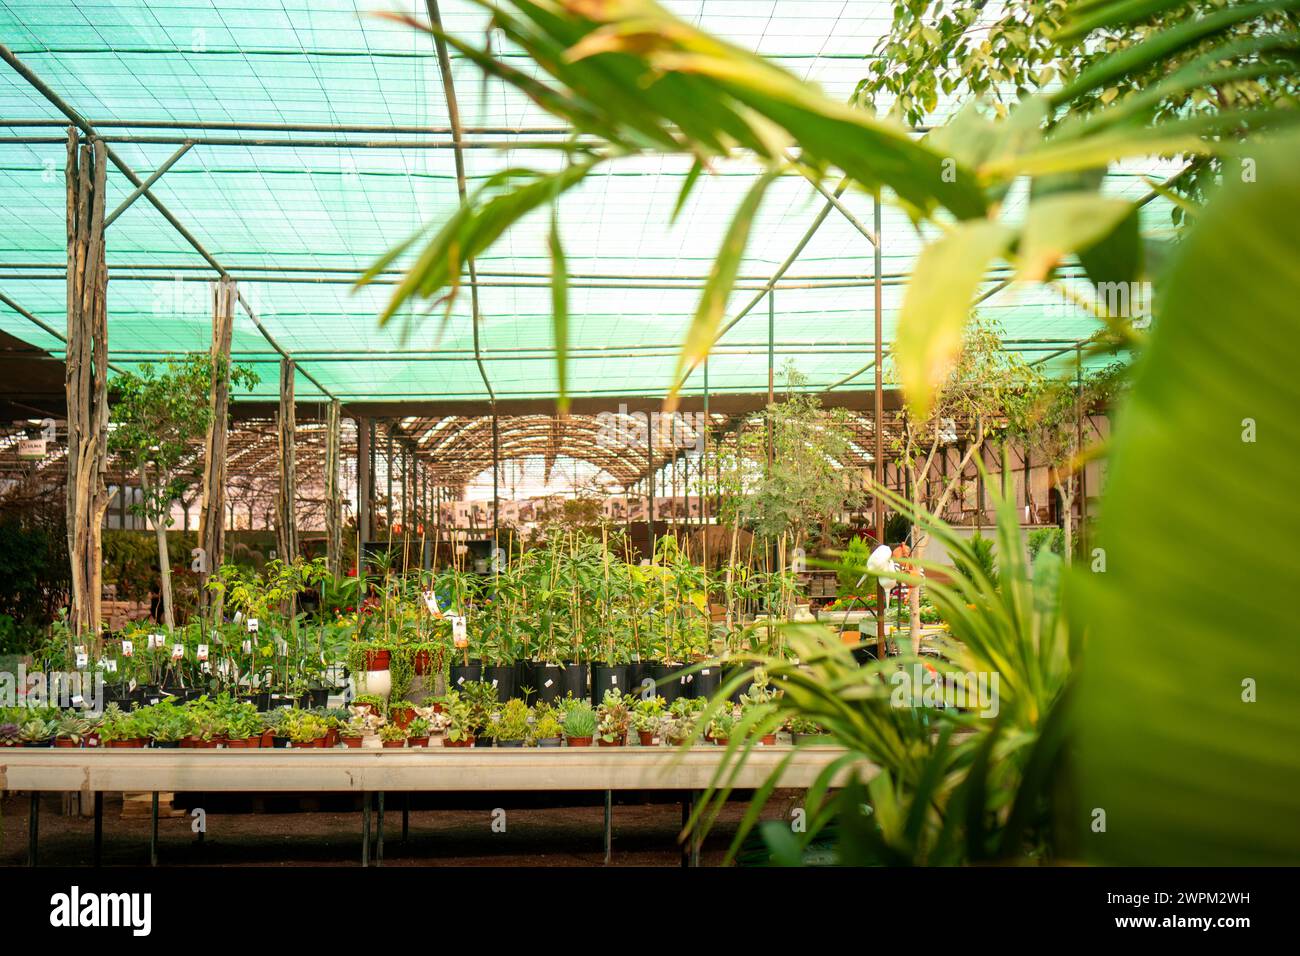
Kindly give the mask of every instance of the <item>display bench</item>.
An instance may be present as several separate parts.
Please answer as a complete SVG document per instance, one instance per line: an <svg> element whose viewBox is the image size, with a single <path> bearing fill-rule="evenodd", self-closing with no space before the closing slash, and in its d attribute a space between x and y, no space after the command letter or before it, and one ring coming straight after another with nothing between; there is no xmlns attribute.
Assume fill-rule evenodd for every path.
<svg viewBox="0 0 1300 956"><path fill-rule="evenodd" d="M686 818L698 794L711 784L726 751L718 746L697 746L685 752L660 747L496 749L476 748L288 750L78 749L15 748L0 750L0 790L29 791L32 799L29 829L29 863L37 862L40 793L77 792L94 800L95 864L99 862L102 834L102 795L106 792L144 791L153 794L150 862L157 863L157 793L162 792L321 792L362 794L362 865L371 863L371 807L378 808L374 861L382 864L384 797L386 793L493 791L605 791L605 860L609 862L612 836L612 794L616 791L648 790L677 792ZM840 748L777 746L755 748L729 784L736 790L759 788L782 763L781 787L805 788L844 753ZM683 848L683 865L698 863L698 843ZM849 772L843 768L838 783Z"/></svg>

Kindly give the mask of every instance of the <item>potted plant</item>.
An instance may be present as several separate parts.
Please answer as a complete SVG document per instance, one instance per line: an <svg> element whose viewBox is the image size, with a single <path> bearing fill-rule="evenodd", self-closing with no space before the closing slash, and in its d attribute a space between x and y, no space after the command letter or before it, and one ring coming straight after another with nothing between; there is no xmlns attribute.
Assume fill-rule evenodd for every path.
<svg viewBox="0 0 1300 956"><path fill-rule="evenodd" d="M117 704L110 704L105 710L100 720L98 731L101 740L107 748L139 748L144 746L145 741L140 729L137 711L125 712Z"/></svg>
<svg viewBox="0 0 1300 956"><path fill-rule="evenodd" d="M386 723L378 730L382 748L402 748L406 746L407 738L405 729L394 723Z"/></svg>
<svg viewBox="0 0 1300 956"><path fill-rule="evenodd" d="M298 710L289 710L282 729L287 729L291 747L301 749L322 748L327 729L324 720L311 712Z"/></svg>
<svg viewBox="0 0 1300 956"><path fill-rule="evenodd" d="M531 738L533 744L540 747L560 747L563 741L563 726L554 708L545 703L538 703L534 709Z"/></svg>
<svg viewBox="0 0 1300 956"><path fill-rule="evenodd" d="M714 716L709 725L707 736L712 739L715 744L724 746L728 744L736 723L736 717L730 709L722 709Z"/></svg>
<svg viewBox="0 0 1300 956"><path fill-rule="evenodd" d="M376 714L382 713L386 706L386 701L383 697L373 694L364 694L355 698L352 702L351 706L355 708L362 708Z"/></svg>
<svg viewBox="0 0 1300 956"><path fill-rule="evenodd" d="M504 706L488 723L486 731L487 735L492 738L498 747L522 747L529 732L529 708L522 699L512 697Z"/></svg>
<svg viewBox="0 0 1300 956"><path fill-rule="evenodd" d="M621 746L625 744L631 721L631 708L628 698L614 687L606 692L598 710L598 734L600 746Z"/></svg>
<svg viewBox="0 0 1300 956"><path fill-rule="evenodd" d="M407 727L416 715L416 710L413 704L405 700L401 700L389 704L387 715L390 721L403 728Z"/></svg>
<svg viewBox="0 0 1300 956"><path fill-rule="evenodd" d="M340 739L345 747L355 749L363 746L365 737L370 731L367 715L357 714L350 718L348 722L340 729Z"/></svg>
<svg viewBox="0 0 1300 956"><path fill-rule="evenodd" d="M468 704L473 737L477 746L487 746L491 743L484 734L490 719L498 705L496 689L489 683L481 681L469 681L462 685L461 699Z"/></svg>
<svg viewBox="0 0 1300 956"><path fill-rule="evenodd" d="M633 705L631 715L632 727L637 733L642 746L658 745L666 716L666 703L663 698L656 695L646 698L638 698Z"/></svg>
<svg viewBox="0 0 1300 956"><path fill-rule="evenodd" d="M143 709L139 714L153 747L167 749L179 747L181 743L191 732L191 722L189 716L184 710L173 705L168 701Z"/></svg>
<svg viewBox="0 0 1300 956"><path fill-rule="evenodd" d="M61 748L77 748L82 747L91 730L92 722L73 711L67 711L57 724L56 729L55 746Z"/></svg>
<svg viewBox="0 0 1300 956"><path fill-rule="evenodd" d="M233 702L224 719L224 729L227 749L255 749L261 747L262 739L263 722L254 705L248 702Z"/></svg>
<svg viewBox="0 0 1300 956"><path fill-rule="evenodd" d="M426 748L429 742L431 731L428 721L421 717L415 717L406 727L408 745L412 747Z"/></svg>
<svg viewBox="0 0 1300 956"><path fill-rule="evenodd" d="M21 746L20 729L18 724L11 721L0 724L0 747L12 747Z"/></svg>
<svg viewBox="0 0 1300 956"><path fill-rule="evenodd" d="M22 723L19 728L19 737L24 747L51 747L57 726L55 722L42 719L38 717L34 717Z"/></svg>
<svg viewBox="0 0 1300 956"><path fill-rule="evenodd" d="M759 667L754 671L753 680L748 690L740 695L740 702L742 711L764 706L779 698L783 692L772 687L766 671ZM773 732L762 735L761 741L762 745L770 746L776 744L776 734L774 730Z"/></svg>
<svg viewBox="0 0 1300 956"><path fill-rule="evenodd" d="M568 747L591 747L598 725L597 714L586 701L580 700L575 702L565 710L562 724Z"/></svg>
<svg viewBox="0 0 1300 956"><path fill-rule="evenodd" d="M474 729L471 707L456 691L450 691L446 698L443 715L446 719L446 734L443 741L444 747L469 747L474 745Z"/></svg>
<svg viewBox="0 0 1300 956"><path fill-rule="evenodd" d="M791 734L793 743L798 744L802 742L813 743L830 743L834 740L819 723L810 717L797 715L790 718L787 724L787 728Z"/></svg>

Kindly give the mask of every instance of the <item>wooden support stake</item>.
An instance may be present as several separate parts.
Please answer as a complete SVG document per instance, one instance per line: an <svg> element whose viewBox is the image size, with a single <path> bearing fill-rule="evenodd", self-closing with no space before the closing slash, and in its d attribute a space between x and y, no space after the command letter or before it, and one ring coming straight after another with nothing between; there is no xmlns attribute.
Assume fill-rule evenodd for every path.
<svg viewBox="0 0 1300 956"><path fill-rule="evenodd" d="M226 515L226 483L228 448L230 376L230 355L234 308L237 292L234 281L224 276L213 285L213 316L210 358L212 373L209 401L210 418L205 439L204 467L198 536L199 547L204 550L209 574L216 570L223 558ZM222 608L222 596L203 589L203 602L212 612L216 620L220 619Z"/></svg>
<svg viewBox="0 0 1300 956"><path fill-rule="evenodd" d="M279 487L277 505L277 546L280 560L288 564L298 555L295 500L296 493L295 406L294 387L295 365L292 359L282 357L280 365L280 399L278 421L279 473Z"/></svg>
<svg viewBox="0 0 1300 956"><path fill-rule="evenodd" d="M71 601L69 624L77 640L92 643L98 653L100 638L102 561L102 524L110 499L105 482L108 423L107 383L108 363L106 300L107 274L103 234L107 147L97 138L82 143L75 127L68 132L66 177L67 275L67 341L65 381L68 429L66 510L71 577Z"/></svg>
<svg viewBox="0 0 1300 956"><path fill-rule="evenodd" d="M340 402L335 400L330 403L328 411L325 463L325 520L328 566L331 574L337 577L343 573L342 520L342 504L340 484L341 414Z"/></svg>

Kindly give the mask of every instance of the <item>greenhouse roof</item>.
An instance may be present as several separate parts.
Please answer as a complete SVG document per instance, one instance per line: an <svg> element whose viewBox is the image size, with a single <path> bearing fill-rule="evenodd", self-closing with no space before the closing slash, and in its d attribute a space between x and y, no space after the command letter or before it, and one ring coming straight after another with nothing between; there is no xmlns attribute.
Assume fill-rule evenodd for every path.
<svg viewBox="0 0 1300 956"><path fill-rule="evenodd" d="M229 2L214 0L110 0L70 3L6 0L0 7L0 39L27 69L96 129L141 179L168 163L187 140L194 142L151 187L158 199L230 274L271 338L298 360L300 400L329 394L346 401L479 400L488 396L475 356L469 296L459 298L449 321L376 323L393 278L355 292L351 282L382 253L425 223L447 217L459 204L448 109L430 37L372 13L387 8L425 16L424 0ZM560 204L571 279L569 391L582 396L656 396L669 387L678 349L725 226L755 171L742 161L723 165L697 188L674 226L668 220L688 164L657 157L624 161L572 191ZM790 175L768 191L726 313L735 319L708 363L711 393L753 393L767 390L769 305L777 366L792 360L813 388L869 389L873 339L872 246L839 210L827 215L778 282L771 282L822 212L826 201L804 180ZM0 67L0 294L0 329L60 356L62 342L31 320L64 326L64 162L67 119L27 77ZM110 350L118 367L209 346L211 265L153 205L134 202L108 229ZM768 56L837 97L850 95L894 5L872 0L666 0L677 15ZM545 217L518 223L478 263L483 361L497 399L549 398L558 391L552 338ZM452 72L464 128L469 186L509 164L556 162L527 144L559 140L568 131L515 92L453 55ZM990 296L980 309L1001 322L1008 345L1032 359L1069 359L1071 346L1095 331L1097 323L1071 302L1059 286L1013 286ZM885 202L881 230L885 347L921 240L905 217ZM233 353L237 360L273 364L279 357L247 313L236 314ZM485 14L467 0L442 0L443 24L464 36L482 35ZM1109 190L1137 197L1168 167L1154 163L1111 176ZM842 203L861 223L873 223L872 197L848 192ZM131 181L110 165L110 210L134 191ZM266 364L251 399L275 394L275 366ZM1167 220L1167 210L1152 202L1145 214ZM697 370L686 391L704 388Z"/></svg>

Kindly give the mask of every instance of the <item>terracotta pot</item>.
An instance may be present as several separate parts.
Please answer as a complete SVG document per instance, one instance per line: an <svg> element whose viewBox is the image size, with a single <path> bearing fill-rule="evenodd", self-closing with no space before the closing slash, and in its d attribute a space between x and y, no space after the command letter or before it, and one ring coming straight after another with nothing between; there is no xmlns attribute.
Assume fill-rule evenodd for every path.
<svg viewBox="0 0 1300 956"><path fill-rule="evenodd" d="M70 739L66 738L56 738L55 743L55 747L64 749L73 748L79 748L81 744Z"/></svg>
<svg viewBox="0 0 1300 956"><path fill-rule="evenodd" d="M472 736L460 741L452 741L446 738L443 739L443 747L462 748L472 747L474 744L474 739Z"/></svg>
<svg viewBox="0 0 1300 956"><path fill-rule="evenodd" d="M434 702L432 705L434 713L442 713L444 709L442 703L438 702Z"/></svg>
<svg viewBox="0 0 1300 956"><path fill-rule="evenodd" d="M195 747L195 738L190 736L186 736L179 741L179 747L187 749Z"/></svg>
<svg viewBox="0 0 1300 956"><path fill-rule="evenodd" d="M261 746L265 748L273 747L273 731L270 729L265 730L261 736Z"/></svg>
<svg viewBox="0 0 1300 956"><path fill-rule="evenodd" d="M432 669L432 656L430 651L426 650L420 650L414 655L412 660L414 673L422 676L428 674Z"/></svg>
<svg viewBox="0 0 1300 956"><path fill-rule="evenodd" d="M320 749L321 740L313 740L311 741L291 741L290 744L291 748L300 749Z"/></svg>
<svg viewBox="0 0 1300 956"><path fill-rule="evenodd" d="M410 737L407 741L408 746L419 748L427 748L429 741L429 737L426 736L422 737Z"/></svg>
<svg viewBox="0 0 1300 956"><path fill-rule="evenodd" d="M713 743L719 746L727 746L729 742L729 738L712 738Z"/></svg>
<svg viewBox="0 0 1300 956"><path fill-rule="evenodd" d="M353 749L359 748L363 746L364 738L359 736L355 737L344 737L340 738L345 747Z"/></svg>
<svg viewBox="0 0 1300 956"><path fill-rule="evenodd" d="M340 736L340 731L336 728L330 728L325 735L323 746L327 749L338 747Z"/></svg>
<svg viewBox="0 0 1300 956"><path fill-rule="evenodd" d="M659 742L656 734L652 731L639 731L638 734L641 746L656 746Z"/></svg>
<svg viewBox="0 0 1300 956"><path fill-rule="evenodd" d="M218 744L216 740L196 740L191 746L195 749L216 749Z"/></svg>
<svg viewBox="0 0 1300 956"><path fill-rule="evenodd" d="M381 741L383 749L396 749L406 747L406 740L397 740L387 741Z"/></svg>
<svg viewBox="0 0 1300 956"><path fill-rule="evenodd" d="M228 749L247 749L249 746L249 739L227 739L224 746Z"/></svg>
<svg viewBox="0 0 1300 956"><path fill-rule="evenodd" d="M771 746L776 744L776 734L774 733L762 736L761 741L762 745Z"/></svg>
<svg viewBox="0 0 1300 956"><path fill-rule="evenodd" d="M405 729L414 718L415 712L413 708L401 707L402 708L391 709L389 715L391 720L400 728Z"/></svg>
<svg viewBox="0 0 1300 956"><path fill-rule="evenodd" d="M588 747L592 746L593 738L589 736L587 737L571 737L567 738L567 745L570 747Z"/></svg>
<svg viewBox="0 0 1300 956"><path fill-rule="evenodd" d="M365 656L365 669L368 671L388 671L390 666L391 653L389 650L367 650Z"/></svg>
<svg viewBox="0 0 1300 956"><path fill-rule="evenodd" d="M112 748L118 748L141 749L145 746L145 740L142 738L137 738L105 742L104 746Z"/></svg>
<svg viewBox="0 0 1300 956"><path fill-rule="evenodd" d="M602 738L598 742L599 746L604 747L620 747L625 745L625 740L621 739L614 741L607 741Z"/></svg>
<svg viewBox="0 0 1300 956"><path fill-rule="evenodd" d="M101 745L101 741L97 732L91 731L83 737L83 746L87 748L97 747Z"/></svg>

